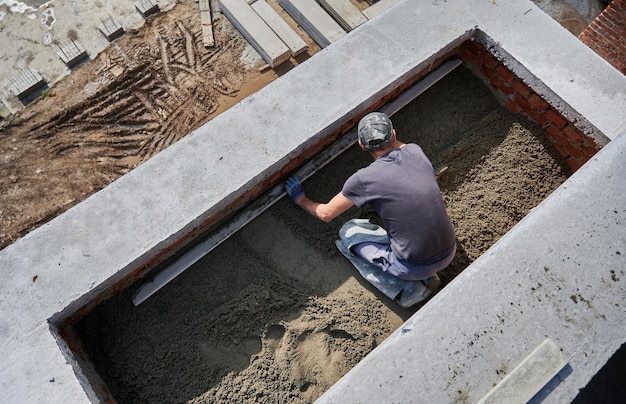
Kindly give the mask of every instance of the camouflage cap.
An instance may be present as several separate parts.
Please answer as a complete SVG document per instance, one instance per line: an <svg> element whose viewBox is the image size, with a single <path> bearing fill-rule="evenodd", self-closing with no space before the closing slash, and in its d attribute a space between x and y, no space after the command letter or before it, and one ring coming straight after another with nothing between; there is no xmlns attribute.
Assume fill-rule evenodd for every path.
<svg viewBox="0 0 626 404"><path fill-rule="evenodd" d="M371 112L361 119L358 125L358 136L364 148L368 150L373 150L385 147L390 141L393 129L392 123L386 114L379 112Z"/></svg>

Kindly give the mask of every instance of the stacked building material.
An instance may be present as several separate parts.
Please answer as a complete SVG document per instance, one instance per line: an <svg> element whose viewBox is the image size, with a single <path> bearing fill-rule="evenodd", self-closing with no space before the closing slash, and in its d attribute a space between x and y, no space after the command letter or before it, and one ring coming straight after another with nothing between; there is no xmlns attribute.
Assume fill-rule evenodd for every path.
<svg viewBox="0 0 626 404"><path fill-rule="evenodd" d="M123 35L124 31L123 27L118 24L111 16L102 22L102 23L98 28L107 39L107 40L112 41L118 38Z"/></svg>
<svg viewBox="0 0 626 404"><path fill-rule="evenodd" d="M35 70L31 68L22 68L13 75L9 77L10 89L20 100L24 100L38 90L44 88L47 84L39 73Z"/></svg>
<svg viewBox="0 0 626 404"><path fill-rule="evenodd" d="M215 44L212 21L210 4L209 0L199 0L200 16L201 20L202 30L203 43L205 47L213 47Z"/></svg>
<svg viewBox="0 0 626 404"><path fill-rule="evenodd" d="M399 0L379 0L378 2L367 8L362 12L368 20L373 18L381 12L395 4Z"/></svg>
<svg viewBox="0 0 626 404"><path fill-rule="evenodd" d="M160 9L157 3L150 0L140 0L135 3L135 7L140 14L145 18L160 11Z"/></svg>
<svg viewBox="0 0 626 404"><path fill-rule="evenodd" d="M349 32L369 20L348 0L319 0L319 4L341 25L343 29Z"/></svg>
<svg viewBox="0 0 626 404"><path fill-rule="evenodd" d="M270 5L264 0L257 0L251 4L253 9L267 24L289 48L291 56L296 56L308 49L308 47L304 41Z"/></svg>
<svg viewBox="0 0 626 404"><path fill-rule="evenodd" d="M346 31L314 0L279 0L279 3L289 14L312 38L322 49L346 35Z"/></svg>
<svg viewBox="0 0 626 404"><path fill-rule="evenodd" d="M286 45L282 41L251 7L246 0L219 0L220 9L268 64L273 68L284 62L290 58L290 52Z"/></svg>
<svg viewBox="0 0 626 404"><path fill-rule="evenodd" d="M59 50L57 54L66 65L71 68L77 64L84 59L88 57L86 50L77 42L72 40L68 40L70 41L63 42L59 44Z"/></svg>

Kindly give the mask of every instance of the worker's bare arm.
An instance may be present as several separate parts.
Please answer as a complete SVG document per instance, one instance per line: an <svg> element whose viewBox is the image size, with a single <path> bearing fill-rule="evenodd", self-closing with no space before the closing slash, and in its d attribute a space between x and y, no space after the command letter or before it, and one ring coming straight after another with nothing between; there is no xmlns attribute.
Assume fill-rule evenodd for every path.
<svg viewBox="0 0 626 404"><path fill-rule="evenodd" d="M329 222L354 205L352 201L346 197L342 193L338 193L327 203L320 203L313 201L304 195L298 198L295 202L307 212L325 222Z"/></svg>

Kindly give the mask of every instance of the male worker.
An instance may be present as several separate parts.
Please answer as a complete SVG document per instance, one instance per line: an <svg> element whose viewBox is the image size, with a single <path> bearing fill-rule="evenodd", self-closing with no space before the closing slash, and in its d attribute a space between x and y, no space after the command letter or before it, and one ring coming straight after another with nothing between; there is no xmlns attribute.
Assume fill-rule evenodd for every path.
<svg viewBox="0 0 626 404"><path fill-rule="evenodd" d="M355 266L364 277L389 297L396 300L402 307L409 307L425 300L441 285L437 272L448 266L454 257L456 249L454 228L448 216L432 165L419 146L398 141L389 117L385 113L373 112L362 118L358 125L358 143L363 150L368 152L375 159L370 165L357 171L346 181L341 192L326 203L315 202L306 196L299 180L293 176L286 181L286 191L295 203L314 216L327 223L354 205L360 207L366 204L371 205L383 221L386 231L364 219L354 219L346 223L340 231L341 240L337 241L338 248Z"/></svg>

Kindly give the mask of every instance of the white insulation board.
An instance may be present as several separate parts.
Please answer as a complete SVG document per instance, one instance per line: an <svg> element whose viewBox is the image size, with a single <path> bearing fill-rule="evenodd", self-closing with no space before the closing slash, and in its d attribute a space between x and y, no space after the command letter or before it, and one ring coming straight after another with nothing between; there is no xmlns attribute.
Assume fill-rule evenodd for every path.
<svg viewBox="0 0 626 404"><path fill-rule="evenodd" d="M319 0L319 4L341 25L343 29L349 32L369 20L348 0Z"/></svg>
<svg viewBox="0 0 626 404"><path fill-rule="evenodd" d="M269 4L264 0L258 0L250 5L253 9L289 48L291 56L296 56L308 49L308 47L305 42Z"/></svg>
<svg viewBox="0 0 626 404"><path fill-rule="evenodd" d="M313 39L322 49L346 35L346 31L314 0L279 0L279 3L289 14Z"/></svg>
<svg viewBox="0 0 626 404"><path fill-rule="evenodd" d="M288 48L283 42L250 6L246 0L219 0L220 9L242 34L267 63L273 68L284 62L290 58L290 53Z"/></svg>
<svg viewBox="0 0 626 404"><path fill-rule="evenodd" d="M367 8L362 12L368 20L373 18L380 13L390 7L397 3L398 0L381 0Z"/></svg>

